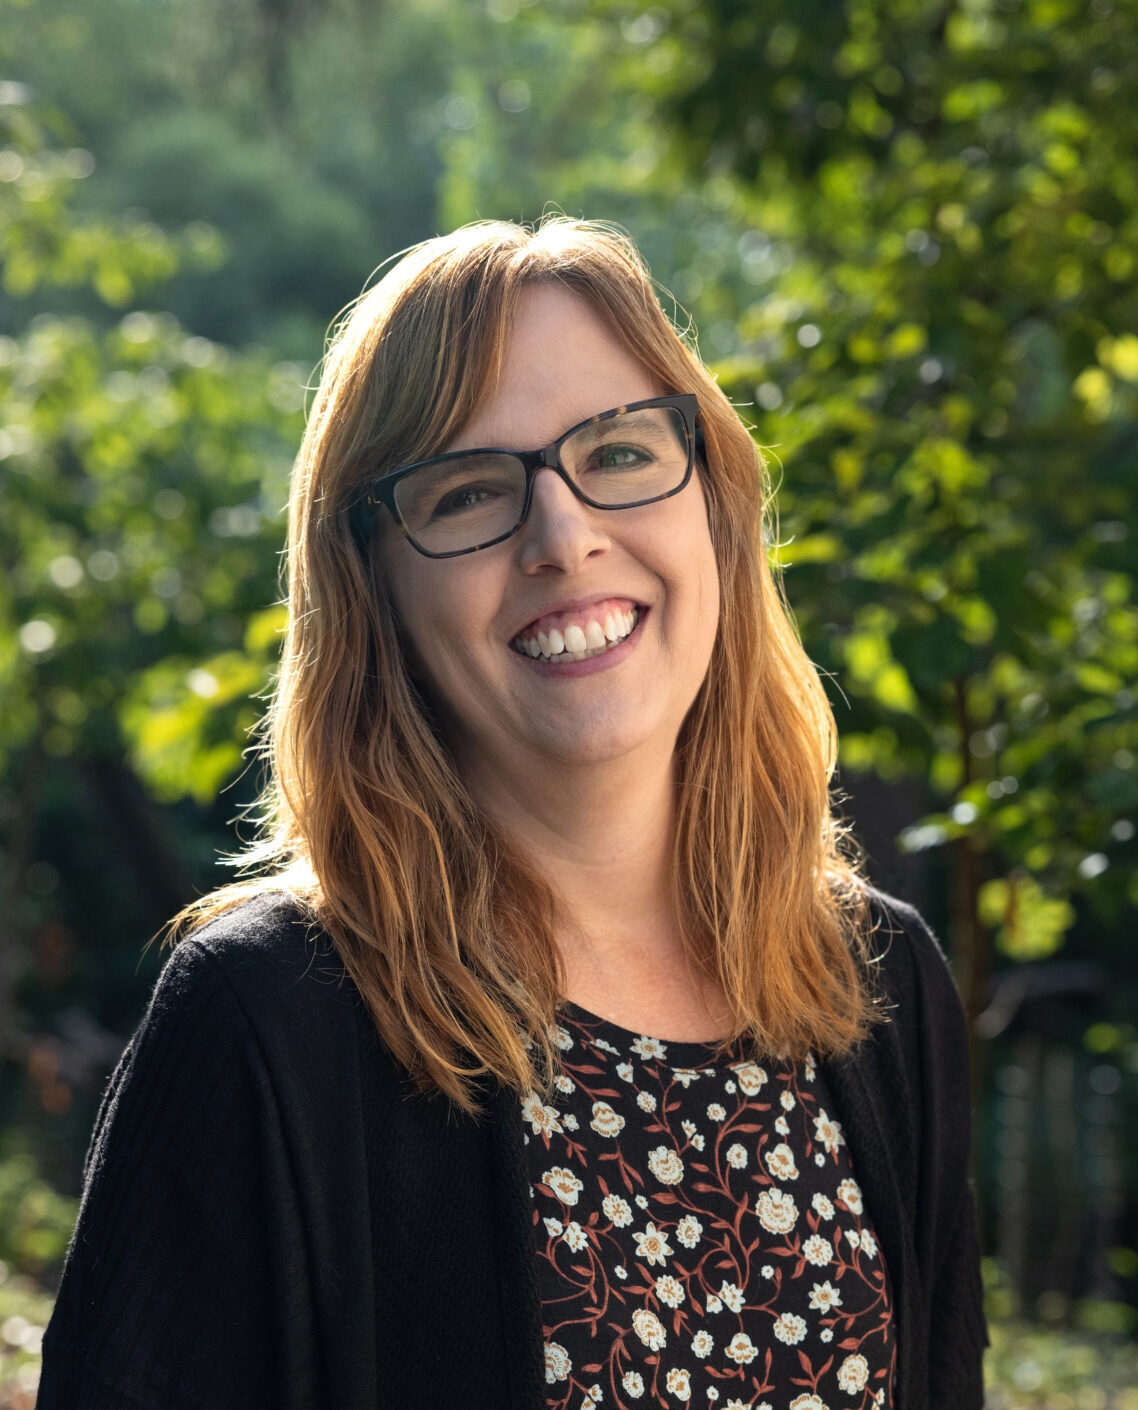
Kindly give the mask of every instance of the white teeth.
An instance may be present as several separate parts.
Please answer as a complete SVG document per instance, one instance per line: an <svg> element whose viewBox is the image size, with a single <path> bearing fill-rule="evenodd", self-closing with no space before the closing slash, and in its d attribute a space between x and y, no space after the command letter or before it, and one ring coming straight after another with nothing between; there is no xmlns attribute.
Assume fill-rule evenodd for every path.
<svg viewBox="0 0 1138 1410"><path fill-rule="evenodd" d="M602 623L594 618L583 627L576 623L570 623L561 631L555 628L547 634L540 630L531 638L516 637L514 644L516 649L534 659L541 657L548 660L558 657L576 661L587 659L608 650L631 633L638 621L638 609L634 608L626 612L609 612Z"/></svg>

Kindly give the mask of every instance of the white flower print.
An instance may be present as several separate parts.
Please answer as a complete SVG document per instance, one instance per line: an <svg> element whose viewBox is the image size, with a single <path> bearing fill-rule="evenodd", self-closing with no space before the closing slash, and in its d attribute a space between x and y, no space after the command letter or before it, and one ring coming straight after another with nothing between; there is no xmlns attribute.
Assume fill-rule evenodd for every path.
<svg viewBox="0 0 1138 1410"><path fill-rule="evenodd" d="M583 1182L576 1177L570 1169L556 1166L542 1174L542 1181L562 1203L571 1206L577 1204L579 1193L584 1187Z"/></svg>
<svg viewBox="0 0 1138 1410"><path fill-rule="evenodd" d="M588 1246L588 1235L585 1229L576 1221L572 1221L565 1227L563 1238L573 1252L580 1252Z"/></svg>
<svg viewBox="0 0 1138 1410"><path fill-rule="evenodd" d="M625 1126L625 1119L616 1112L606 1101L595 1101L592 1106L592 1118L589 1126L600 1135L607 1138L615 1138Z"/></svg>
<svg viewBox="0 0 1138 1410"><path fill-rule="evenodd" d="M832 1308L840 1306L842 1302L841 1294L828 1280L821 1284L815 1283L810 1294L809 1305L812 1310L830 1311Z"/></svg>
<svg viewBox="0 0 1138 1410"><path fill-rule="evenodd" d="M838 1382L840 1389L849 1394L855 1394L863 1390L868 1382L869 1368L866 1358L860 1354L853 1354L845 1358L838 1370Z"/></svg>
<svg viewBox="0 0 1138 1410"><path fill-rule="evenodd" d="M812 1055L807 1054L804 1064L804 1077L807 1082L813 1082L816 1077L816 1072L815 1061Z"/></svg>
<svg viewBox="0 0 1138 1410"><path fill-rule="evenodd" d="M608 1194L602 1202L602 1211L615 1227L624 1227L631 1223L633 1217L631 1208L625 1199L618 1195Z"/></svg>
<svg viewBox="0 0 1138 1410"><path fill-rule="evenodd" d="M855 1215L860 1215L863 1209L861 1192L859 1187L853 1179L848 1178L842 1180L838 1186L837 1197L839 1201L845 1204L849 1211Z"/></svg>
<svg viewBox="0 0 1138 1410"><path fill-rule="evenodd" d="M797 1221L798 1213L797 1205L789 1192L778 1190L764 1190L756 1199L756 1210L762 1227L768 1232L774 1234L788 1233L794 1226Z"/></svg>
<svg viewBox="0 0 1138 1410"><path fill-rule="evenodd" d="M690 1372L682 1369L673 1369L668 1371L666 1379L666 1389L678 1400L682 1402L688 1401L691 1395L690 1380Z"/></svg>
<svg viewBox="0 0 1138 1410"><path fill-rule="evenodd" d="M648 1154L648 1164L650 1169L660 1183L668 1185L677 1184L682 1180L684 1172L683 1162L676 1152L661 1145Z"/></svg>
<svg viewBox="0 0 1138 1410"><path fill-rule="evenodd" d="M752 1096L757 1095L761 1089L768 1081L768 1076L764 1068L753 1062L748 1062L735 1067L733 1070L740 1089L745 1095Z"/></svg>
<svg viewBox="0 0 1138 1410"><path fill-rule="evenodd" d="M816 1267L824 1266L833 1260L833 1247L829 1240L816 1234L809 1237L802 1246L802 1253L807 1262Z"/></svg>
<svg viewBox="0 0 1138 1410"><path fill-rule="evenodd" d="M574 1046L572 1037L566 1029L560 1025L555 1025L553 1031L553 1040L556 1046L562 1051L570 1051Z"/></svg>
<svg viewBox="0 0 1138 1410"><path fill-rule="evenodd" d="M661 1350L666 1345L666 1335L663 1325L655 1314L645 1309L638 1309L633 1314L632 1322L634 1331L643 1344L654 1350Z"/></svg>
<svg viewBox="0 0 1138 1410"><path fill-rule="evenodd" d="M646 1059L658 1058L663 1059L666 1055L666 1045L655 1038L640 1036L631 1043L631 1050Z"/></svg>
<svg viewBox="0 0 1138 1410"><path fill-rule="evenodd" d="M643 1258L651 1265L663 1265L666 1259L673 1251L668 1243L666 1233L657 1229L654 1223L649 1222L644 1233L634 1232L633 1237L637 1243L637 1256Z"/></svg>
<svg viewBox="0 0 1138 1410"><path fill-rule="evenodd" d="M804 1068L780 1057L745 1059L741 1044L718 1065L676 1070L666 1060L685 1049L597 1025L608 1044L574 1016L563 1016L570 1043L548 1092L529 1092L522 1103L535 1223L545 1255L541 1262L544 1296L577 1304L547 1329L544 1355L549 1399L569 1410L610 1410L613 1404L699 1410L883 1410L874 1400L894 1343L865 1342L863 1387L858 1357L870 1318L862 1284L871 1292L883 1252L866 1226L866 1202L847 1154L847 1138L824 1104L834 1101L818 1064L816 1086L805 1086ZM584 1263L607 1280L624 1347L595 1384L583 1364L606 1359L588 1351L592 1282L581 1278ZM788 1381L772 1405L750 1386L770 1346L791 1366L805 1357L806 1383ZM888 1289L872 1306L889 1307ZM710 1181L704 1196L693 1187Z"/></svg>
<svg viewBox="0 0 1138 1410"><path fill-rule="evenodd" d="M820 1108L814 1122L815 1137L824 1146L827 1153L833 1155L837 1153L839 1147L845 1144L840 1123L828 1116L825 1110Z"/></svg>
<svg viewBox="0 0 1138 1410"><path fill-rule="evenodd" d="M741 1365L749 1364L758 1353L758 1349L747 1335L741 1332L736 1334L724 1349L724 1354Z"/></svg>
<svg viewBox="0 0 1138 1410"><path fill-rule="evenodd" d="M548 1384L553 1384L567 1379L572 1369L572 1363L564 1347L555 1342L544 1344L545 1379Z"/></svg>
<svg viewBox="0 0 1138 1410"><path fill-rule="evenodd" d="M686 1215L677 1224L675 1232L677 1240L686 1248L691 1249L695 1247L698 1242L703 1230L703 1226L698 1219L691 1215Z"/></svg>
<svg viewBox="0 0 1138 1410"><path fill-rule="evenodd" d="M522 1101L522 1119L531 1123L533 1134L538 1135L545 1133L561 1133L562 1129L559 1119L560 1114L555 1108L545 1105L536 1093L530 1091Z"/></svg>
<svg viewBox="0 0 1138 1410"><path fill-rule="evenodd" d="M791 1148L783 1142L765 1153L765 1161L772 1177L782 1180L794 1180L798 1178L799 1174Z"/></svg>
<svg viewBox="0 0 1138 1410"><path fill-rule="evenodd" d="M807 1332L807 1325L804 1319L792 1313L784 1312L776 1320L773 1326L774 1335L781 1341L788 1345L795 1345L803 1340Z"/></svg>

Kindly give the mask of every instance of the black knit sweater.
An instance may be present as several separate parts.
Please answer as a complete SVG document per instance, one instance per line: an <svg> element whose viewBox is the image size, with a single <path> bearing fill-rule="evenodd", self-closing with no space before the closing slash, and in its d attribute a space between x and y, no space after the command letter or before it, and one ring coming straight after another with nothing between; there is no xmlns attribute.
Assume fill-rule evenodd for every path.
<svg viewBox="0 0 1138 1410"><path fill-rule="evenodd" d="M457 1112L445 1099L417 1095L387 1053L328 939L280 895L261 898L221 918L175 949L104 1097L88 1157L82 1206L44 1348L39 1410L431 1410L450 1404L469 1410L542 1410L545 1392L531 1209L517 1095L494 1091L479 1121ZM983 1401L980 1365L985 1336L971 1198L967 1184L969 1110L965 1027L944 960L915 911L883 898L875 902L881 985L891 1015L850 1058L825 1064L826 1077L852 1151L892 1282L899 1348L896 1403L901 1410L979 1410Z"/></svg>

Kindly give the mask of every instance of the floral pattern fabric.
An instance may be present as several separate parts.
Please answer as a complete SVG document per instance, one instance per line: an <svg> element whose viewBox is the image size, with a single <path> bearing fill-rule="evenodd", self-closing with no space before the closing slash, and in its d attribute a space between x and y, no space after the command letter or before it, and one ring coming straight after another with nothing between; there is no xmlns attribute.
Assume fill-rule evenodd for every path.
<svg viewBox="0 0 1138 1410"><path fill-rule="evenodd" d="M522 1103L537 1238L548 1410L594 1410L598 1407L713 1407L718 1410L877 1410L891 1406L895 1339L888 1279L844 1138L820 1069L810 1057L801 1065L751 1061L740 1046L725 1056L707 1044L679 1044L635 1035L565 1004L556 1033L563 1063L550 1100L531 1093Z"/></svg>

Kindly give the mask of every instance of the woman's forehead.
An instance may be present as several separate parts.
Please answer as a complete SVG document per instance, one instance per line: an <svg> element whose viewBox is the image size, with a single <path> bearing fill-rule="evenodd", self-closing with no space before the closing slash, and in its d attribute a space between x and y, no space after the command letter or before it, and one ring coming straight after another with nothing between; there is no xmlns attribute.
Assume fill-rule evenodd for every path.
<svg viewBox="0 0 1138 1410"><path fill-rule="evenodd" d="M514 320L505 338L499 376L488 384L472 418L446 450L458 450L489 446L532 449L552 442L572 426L619 405L660 395L664 389L650 371L629 351L586 299L556 284L539 284L525 290L519 300Z"/></svg>

